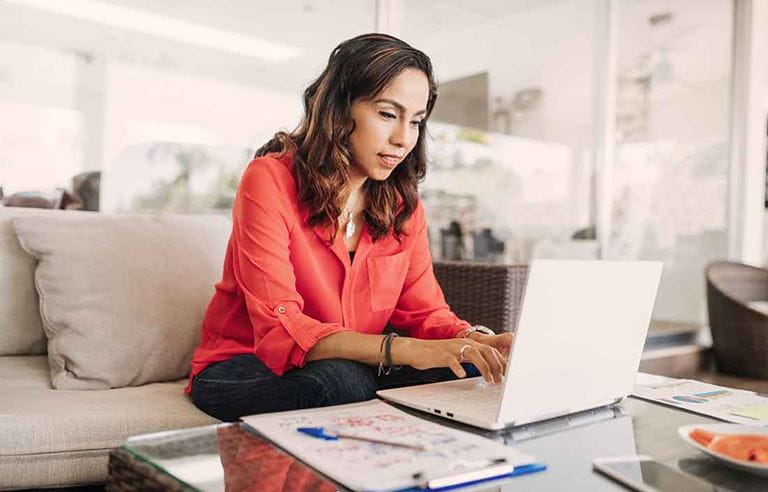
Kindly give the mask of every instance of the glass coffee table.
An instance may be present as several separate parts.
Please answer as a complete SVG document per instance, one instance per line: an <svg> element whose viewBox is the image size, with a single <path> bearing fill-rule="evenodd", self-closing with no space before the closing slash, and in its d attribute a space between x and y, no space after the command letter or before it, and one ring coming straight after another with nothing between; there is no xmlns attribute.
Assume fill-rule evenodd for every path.
<svg viewBox="0 0 768 492"><path fill-rule="evenodd" d="M447 425L478 433L496 441L503 442L546 463L548 469L543 472L477 485L466 490L524 491L557 490L618 491L626 489L592 470L592 459L603 456L650 455L660 462L711 482L721 490L768 491L768 479L730 469L716 463L681 440L676 432L680 425L713 423L717 420L629 397L616 408L605 408L497 432L487 432L428 415L401 409ZM266 441L235 424L219 424L210 426L144 435L131 438L109 455L110 490L181 490L222 491L256 490L263 491L333 491L346 489Z"/></svg>

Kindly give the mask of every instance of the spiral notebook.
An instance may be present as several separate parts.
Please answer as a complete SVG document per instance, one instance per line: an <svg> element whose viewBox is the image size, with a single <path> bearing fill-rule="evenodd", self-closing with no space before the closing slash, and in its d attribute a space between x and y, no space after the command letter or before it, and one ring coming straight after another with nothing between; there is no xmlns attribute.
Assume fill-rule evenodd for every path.
<svg viewBox="0 0 768 492"><path fill-rule="evenodd" d="M451 428L410 415L380 400L372 400L367 402L329 407L249 416L242 418L246 428L263 436L305 463L339 483L353 490L406 490L430 484L454 485L470 481L504 478L543 470L545 466L535 462L534 458L505 445L475 434ZM352 434L363 437L423 446L423 451L350 439L329 440L317 439L296 430L307 427L321 427L333 433ZM511 465L499 475L482 475L483 469L493 470L490 464L500 462Z"/></svg>

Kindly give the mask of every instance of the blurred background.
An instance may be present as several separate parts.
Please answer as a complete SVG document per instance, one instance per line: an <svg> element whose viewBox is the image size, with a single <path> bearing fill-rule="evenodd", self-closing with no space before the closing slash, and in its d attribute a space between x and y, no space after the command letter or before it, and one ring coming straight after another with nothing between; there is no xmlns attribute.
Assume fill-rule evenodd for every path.
<svg viewBox="0 0 768 492"><path fill-rule="evenodd" d="M705 264L723 258L764 265L765 147L768 86L762 73L768 58L766 5L736 0L344 0L222 1L185 0L0 0L0 183L6 202L12 197L38 199L66 208L66 194L74 194L76 207L112 213L153 211L229 213L239 176L255 150L277 130L294 128L301 116L301 91L320 73L334 45L357 34L381 30L399 36L432 57L440 85L438 102L429 126L431 165L420 191L427 209L434 258L524 264L535 258L595 258L663 260L665 268L654 315L654 329L706 337Z"/></svg>

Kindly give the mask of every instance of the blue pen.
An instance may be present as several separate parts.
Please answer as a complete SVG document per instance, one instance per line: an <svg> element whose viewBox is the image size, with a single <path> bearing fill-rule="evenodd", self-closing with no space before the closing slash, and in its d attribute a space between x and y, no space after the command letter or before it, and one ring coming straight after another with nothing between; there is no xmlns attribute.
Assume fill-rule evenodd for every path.
<svg viewBox="0 0 768 492"><path fill-rule="evenodd" d="M338 440L339 438L350 439L399 447L411 449L419 451L426 451L424 446L379 439L350 434L334 432L335 433L327 433L323 427L298 427L297 431L306 435L317 438L327 440Z"/></svg>

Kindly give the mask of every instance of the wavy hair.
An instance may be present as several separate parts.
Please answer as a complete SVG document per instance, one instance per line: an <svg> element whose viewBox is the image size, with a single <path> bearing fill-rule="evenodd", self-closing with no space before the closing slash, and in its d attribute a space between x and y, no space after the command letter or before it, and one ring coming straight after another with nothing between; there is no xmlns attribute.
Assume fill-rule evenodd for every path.
<svg viewBox="0 0 768 492"><path fill-rule="evenodd" d="M357 100L373 100L400 74L407 68L419 69L428 77L429 93L425 117L422 122L415 147L384 181L367 180L363 186L366 202L363 218L374 241L390 233L400 240L406 222L414 212L418 201L417 184L424 178L426 170L426 121L433 109L437 96L437 89L431 62L428 56L399 39L385 34L374 33L361 35L343 42L332 51L326 67L319 77L305 89L303 96L304 116L296 129L292 133L279 132L256 152L256 157L271 153L285 154L292 153L299 200L306 211L308 225L333 225L333 239L338 232L338 218L343 207L343 191L348 183L352 161L349 145L349 138L355 128L350 106Z"/></svg>

